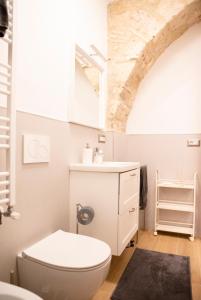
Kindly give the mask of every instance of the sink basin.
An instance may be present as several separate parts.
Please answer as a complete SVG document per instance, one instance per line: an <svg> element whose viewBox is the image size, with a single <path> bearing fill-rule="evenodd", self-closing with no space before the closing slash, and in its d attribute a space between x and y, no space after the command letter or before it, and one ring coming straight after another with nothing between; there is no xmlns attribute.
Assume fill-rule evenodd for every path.
<svg viewBox="0 0 201 300"><path fill-rule="evenodd" d="M33 293L21 288L17 286L2 282L0 282L0 300L41 300L43 299Z"/></svg>
<svg viewBox="0 0 201 300"><path fill-rule="evenodd" d="M100 172L123 172L138 168L140 165L140 163L138 162L120 162L106 161L100 164L93 164L95 163L89 164L83 164L79 163L70 165L70 170L75 171Z"/></svg>

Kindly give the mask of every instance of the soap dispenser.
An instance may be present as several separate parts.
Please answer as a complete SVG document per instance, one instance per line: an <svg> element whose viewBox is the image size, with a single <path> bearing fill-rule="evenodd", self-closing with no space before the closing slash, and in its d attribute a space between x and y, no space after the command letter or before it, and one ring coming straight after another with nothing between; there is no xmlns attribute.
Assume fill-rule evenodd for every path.
<svg viewBox="0 0 201 300"><path fill-rule="evenodd" d="M85 164L91 164L93 161L93 150L88 143L87 143L84 149L83 150L82 159L82 163Z"/></svg>
<svg viewBox="0 0 201 300"><path fill-rule="evenodd" d="M94 162L95 164L99 164L103 162L103 151L101 149L95 148L94 157Z"/></svg>

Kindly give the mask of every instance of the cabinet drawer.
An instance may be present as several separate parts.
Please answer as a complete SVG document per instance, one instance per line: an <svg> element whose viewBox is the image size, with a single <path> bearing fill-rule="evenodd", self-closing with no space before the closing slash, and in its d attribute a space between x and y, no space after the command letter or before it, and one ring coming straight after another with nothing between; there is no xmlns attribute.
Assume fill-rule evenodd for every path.
<svg viewBox="0 0 201 300"><path fill-rule="evenodd" d="M128 172L122 173L120 175L120 183L119 202L119 214L123 214L126 211L128 211L128 208L133 206L134 205L134 201L137 197L139 200L139 169L135 169Z"/></svg>
<svg viewBox="0 0 201 300"><path fill-rule="evenodd" d="M118 255L122 255L121 254L138 229L138 206L136 206L131 208L122 215L119 215L118 224Z"/></svg>

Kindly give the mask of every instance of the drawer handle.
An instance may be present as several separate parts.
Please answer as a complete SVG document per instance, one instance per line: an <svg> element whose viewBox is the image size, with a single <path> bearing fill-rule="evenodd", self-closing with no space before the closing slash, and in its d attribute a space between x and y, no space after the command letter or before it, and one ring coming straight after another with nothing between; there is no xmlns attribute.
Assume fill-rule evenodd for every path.
<svg viewBox="0 0 201 300"><path fill-rule="evenodd" d="M135 175L137 174L134 173L130 174L130 176L137 176Z"/></svg>
<svg viewBox="0 0 201 300"><path fill-rule="evenodd" d="M136 209L135 208L131 208L133 209L129 210L129 213L131 213L135 212Z"/></svg>

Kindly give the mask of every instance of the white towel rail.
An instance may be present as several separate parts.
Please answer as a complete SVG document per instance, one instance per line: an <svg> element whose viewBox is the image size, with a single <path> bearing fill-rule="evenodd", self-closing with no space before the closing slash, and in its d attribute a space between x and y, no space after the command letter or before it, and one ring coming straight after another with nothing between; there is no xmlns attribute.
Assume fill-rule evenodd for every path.
<svg viewBox="0 0 201 300"><path fill-rule="evenodd" d="M0 191L0 195L5 195L9 194L9 190L8 189Z"/></svg>
<svg viewBox="0 0 201 300"><path fill-rule="evenodd" d="M5 198L0 200L0 205L5 204L9 204L10 201L9 198Z"/></svg>
<svg viewBox="0 0 201 300"><path fill-rule="evenodd" d="M0 139L10 140L8 139L10 139L10 136L8 135L0 135Z"/></svg>
<svg viewBox="0 0 201 300"><path fill-rule="evenodd" d="M8 130L10 130L10 127L8 126L0 126L0 130L10 131Z"/></svg>
<svg viewBox="0 0 201 300"><path fill-rule="evenodd" d="M0 94L2 94L8 96L10 95L10 92L5 90L0 89Z"/></svg>
<svg viewBox="0 0 201 300"><path fill-rule="evenodd" d="M0 172L0 177L5 177L9 176L9 172Z"/></svg>
<svg viewBox="0 0 201 300"><path fill-rule="evenodd" d="M5 37L2 38L3 41L10 44L12 43L12 39L9 38L5 36Z"/></svg>
<svg viewBox="0 0 201 300"><path fill-rule="evenodd" d="M0 186L10 185L8 184L11 183L7 180L3 180L5 181L0 181Z"/></svg>
<svg viewBox="0 0 201 300"><path fill-rule="evenodd" d="M13 6L13 0L6 0L7 5L9 21L8 28L5 35L1 40L7 44L8 53L7 57L8 57L7 61L1 61L0 62L0 98L2 94L6 100L6 105L4 110L0 111L0 151L5 151L5 156L6 162L3 162L2 167L0 164L0 215L8 216L12 216L12 208L15 204L15 121L16 121L14 100L12 96L12 79L13 71L12 67L13 49L13 15L14 11ZM7 209L4 209L4 205L7 205Z"/></svg>
<svg viewBox="0 0 201 300"><path fill-rule="evenodd" d="M9 122L10 120L8 117L0 116L0 121Z"/></svg>
<svg viewBox="0 0 201 300"><path fill-rule="evenodd" d="M6 86L6 87L10 87L11 86L9 82L0 81L0 84Z"/></svg>
<svg viewBox="0 0 201 300"><path fill-rule="evenodd" d="M7 73L0 71L0 76L2 76L8 79L12 76L11 75Z"/></svg>
<svg viewBox="0 0 201 300"><path fill-rule="evenodd" d="M7 144L0 144L0 149L9 149L11 147Z"/></svg>
<svg viewBox="0 0 201 300"><path fill-rule="evenodd" d="M2 67L6 69L11 70L11 65L10 64L2 63L1 61L0 66L1 67Z"/></svg>

